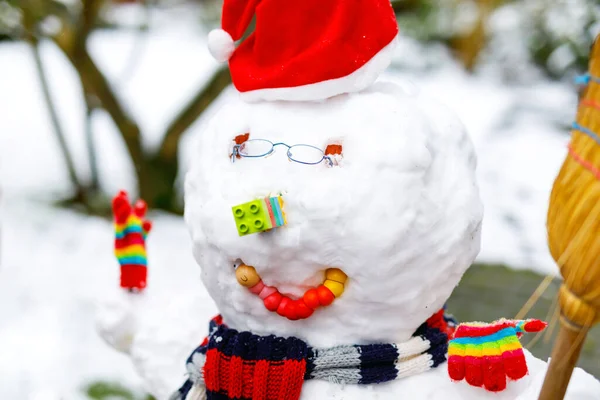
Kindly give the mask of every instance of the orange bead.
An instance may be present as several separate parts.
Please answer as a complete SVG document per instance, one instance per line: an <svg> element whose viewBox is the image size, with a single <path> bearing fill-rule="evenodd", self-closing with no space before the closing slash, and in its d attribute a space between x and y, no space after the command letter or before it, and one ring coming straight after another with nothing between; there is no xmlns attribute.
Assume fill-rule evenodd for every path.
<svg viewBox="0 0 600 400"><path fill-rule="evenodd" d="M320 306L320 304L317 290L315 289L310 289L304 294L303 299L305 305L314 310Z"/></svg>
<svg viewBox="0 0 600 400"><path fill-rule="evenodd" d="M273 312L277 310L282 300L282 296L279 292L275 292L270 295L264 299L264 304L265 306L268 310Z"/></svg>
<svg viewBox="0 0 600 400"><path fill-rule="evenodd" d="M333 293L326 287L324 285L320 285L317 289L318 296L319 302L322 306L327 306L331 304L334 301L335 297Z"/></svg>

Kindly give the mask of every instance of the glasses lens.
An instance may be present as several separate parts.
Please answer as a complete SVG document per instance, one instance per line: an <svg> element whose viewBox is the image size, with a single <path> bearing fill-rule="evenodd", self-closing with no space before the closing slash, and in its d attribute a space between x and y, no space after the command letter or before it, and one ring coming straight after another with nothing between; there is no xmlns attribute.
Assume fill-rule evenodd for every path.
<svg viewBox="0 0 600 400"><path fill-rule="evenodd" d="M270 153L273 149L273 145L270 141L261 139L256 139L254 140L249 140L245 142L240 146L239 150L239 154L243 156L250 157L257 157L266 155Z"/></svg>
<svg viewBox="0 0 600 400"><path fill-rule="evenodd" d="M288 151L288 157L293 161L302 163L307 164L318 164L323 160L324 154L322 150L316 147L308 145L296 145L291 147Z"/></svg>

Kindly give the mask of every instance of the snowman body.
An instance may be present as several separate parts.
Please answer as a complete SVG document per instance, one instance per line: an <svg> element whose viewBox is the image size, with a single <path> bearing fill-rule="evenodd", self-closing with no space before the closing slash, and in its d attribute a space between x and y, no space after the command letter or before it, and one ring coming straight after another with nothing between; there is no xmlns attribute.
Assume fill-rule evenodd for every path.
<svg viewBox="0 0 600 400"><path fill-rule="evenodd" d="M442 307L477 254L482 218L482 207L475 178L476 156L463 126L450 111L428 97L408 92L395 83L377 83L368 90L316 102L268 102L248 103L234 98L218 111L199 136L192 167L186 178L186 221L192 238L194 255L201 268L200 277L227 327L256 334L300 338L312 347L327 348L338 346L406 342L422 323ZM184 377L184 360L206 333L206 323L214 310L205 294L189 290L190 277L180 277L185 281L157 282L133 303L123 299L123 315L136 314L135 324L100 321L102 335L116 347L129 353L154 396L165 400ZM548 365L525 351L530 374L496 394L449 379L446 364L425 372L384 383L367 385L317 380L304 380L299 399L347 400L370 399L536 399ZM292 321L266 309L261 299L239 283L235 275L240 263L254 266L264 283L293 298L299 298L308 288L321 284L326 268L340 268L348 277L344 292L330 306L317 309L309 318ZM288 224L265 232L239 236L231 207L250 200L281 194ZM291 146L291 157L302 159L310 155L295 153L293 145L304 144L325 150L330 145L341 146L341 154L326 155L334 161L311 165L290 161L287 147L279 144L269 156L231 159L235 138L246 135L249 140L259 139ZM575 370L566 399L600 399L600 383L581 369ZM204 387L194 387L185 400L204 399Z"/></svg>
<svg viewBox="0 0 600 400"><path fill-rule="evenodd" d="M186 179L186 221L191 231L195 256L202 269L202 280L228 326L239 331L249 331L258 335L296 336L315 347L328 347L344 344L394 343L406 341L424 321L441 308L478 252L482 210L475 178L475 158L472 146L461 125L451 114L430 101L422 102L395 84L379 84L364 92L339 96L322 102L304 103L268 102L259 103L231 102L217 114L200 137L194 164ZM253 266L264 282L292 298L299 298L306 290L323 282L325 269L339 267L348 277L345 292L328 307L318 309L306 320L292 321L266 309L261 299L236 281L235 268L241 263ZM332 144L342 146L342 155L331 155L337 165L330 166L327 160L313 166L290 161L287 147L279 146L267 157L231 159L235 137L249 133L249 139L294 145L305 144L324 150ZM282 195L288 225L261 233L239 236L232 212L232 206L272 195ZM291 157L304 156L302 147L291 147Z"/></svg>
<svg viewBox="0 0 600 400"><path fill-rule="evenodd" d="M229 327L258 335L295 336L316 347L380 343L401 343L407 340L424 321L442 307L479 250L483 211L475 178L476 158L469 137L455 115L433 100L407 91L395 83L378 83L363 92L339 96L319 102L230 102L216 114L200 137L194 163L186 179L186 221L191 232L196 260L201 265L203 282ZM502 393L492 393L449 380L445 365L417 375L382 384L360 385L314 380L304 381L300 399L396 399L407 393L414 399L457 399L476 398L513 399L537 398L547 364L526 353L531 375L510 384ZM253 266L264 282L295 299L322 281L325 269L335 266L348 276L345 292L329 306L318 309L308 319L292 321L266 309L259 297L237 282L234 269L242 263ZM244 236L238 235L231 207L246 201L281 194L288 225L265 232ZM237 136L248 134L244 139L284 143L265 157L231 159ZM341 145L341 155L332 155L334 166L324 161L313 166L289 160L305 154L294 154L301 143L325 150L331 145ZM578 369L568 396L581 399L600 395L600 383Z"/></svg>
<svg viewBox="0 0 600 400"><path fill-rule="evenodd" d="M473 146L460 121L441 104L389 82L374 82L391 61L398 28L389 0L307 0L299 4L274 0L224 1L222 31L209 35L209 48L218 60L228 60L233 81L241 95L228 101L200 132L185 183L185 219L207 293L157 281L134 306L145 308L142 312L123 311L120 318L100 318L101 333L111 344L129 353L154 394L163 399L184 377L183 364L188 354L201 343L213 300L226 328L239 333L235 340L240 349L249 348L247 339L271 336L284 340L300 340L304 349L325 349L379 345L401 346L411 341L419 328L442 308L479 251L483 211L475 176L476 160ZM541 387L547 364L525 352L530 374L494 394L450 379L445 364L425 350L392 360L393 378L369 377L374 384L295 372L294 381L282 380L298 389L289 400L438 399L535 399ZM262 390L270 386L265 374L242 373L245 364L257 361L219 352L219 342L229 344L229 337L210 335L216 346L187 364L188 381L171 398L181 400L239 399L240 387L260 380ZM600 398L600 382L577 368L566 397L579 400ZM256 13L256 30L235 49L233 41L240 39ZM262 219L253 217L252 204L264 204ZM419 368L404 368L415 359L426 360ZM149 304L173 304L176 297L177 311ZM260 394L252 399L289 398ZM232 392L218 385L234 381ZM216 373L221 383L209 388ZM131 313L137 314L134 323L126 324Z"/></svg>

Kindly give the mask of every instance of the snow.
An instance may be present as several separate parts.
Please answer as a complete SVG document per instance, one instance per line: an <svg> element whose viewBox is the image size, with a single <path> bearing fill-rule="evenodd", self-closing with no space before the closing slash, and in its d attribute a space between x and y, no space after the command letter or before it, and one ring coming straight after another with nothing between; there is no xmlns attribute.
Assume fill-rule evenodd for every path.
<svg viewBox="0 0 600 400"><path fill-rule="evenodd" d="M47 203L68 192L69 186L36 77L29 47L22 44L1 44L0 49L0 102L2 129L0 136L0 181L2 185L2 245L0 271L0 398L42 400L83 399L82 386L97 380L117 381L139 392L147 390L128 357L113 350L100 338L94 326L99 304L117 296L118 266L111 252L113 238L111 221L86 217L52 207ZM201 42L184 40L187 35L163 32L147 38L150 45L141 63L152 68L141 68L118 92L131 103L127 106L145 130L145 146L155 146L170 117L216 67ZM78 169L84 177L89 174L83 137L84 107L76 75L59 51L52 45L44 43L42 56L47 66L52 90ZM189 236L180 218L158 214L151 216L157 230L149 240L151 262L165 266L149 273L155 288L169 277L190 277L187 293L199 286L199 271L193 261ZM125 150L108 117L102 112L94 117L94 138L99 151L102 184L112 193L123 187L131 190L134 181ZM101 67L112 79L117 77L134 40L128 35L118 37L108 33L94 37L91 50ZM177 64L186 80L166 72L173 69L168 57L178 53L190 55ZM181 380L181 374L172 367L171 387ZM217 311L211 301L207 300L206 319ZM195 342L189 340L181 354L190 352ZM132 101L132 93L141 94L137 109ZM174 365L183 366L186 355L172 361ZM178 301L176 293L170 297L174 305ZM198 52L190 52L190 46L198 46ZM160 104L160 99L169 99L169 104Z"/></svg>
<svg viewBox="0 0 600 400"><path fill-rule="evenodd" d="M0 397L8 399L79 399L80 387L91 380L114 379L141 391L142 381L127 358L105 345L94 330L95 304L116 289L118 268L111 254L112 228L110 222L48 207L47 202L68 192L66 174L41 95L29 49L24 44L0 44L0 182L2 190L0 289ZM474 76L465 75L442 51L427 52L405 39L397 50L395 69L384 77L447 103L460 116L472 137L479 161L477 174L485 210L479 261L505 263L514 268L532 268L541 273L557 273L546 247L545 215L552 182L566 153L567 131L576 108L576 93L572 86L533 79L525 86L505 85L493 70ZM182 25L149 31L134 72L127 81L120 80L129 54L136 45L132 32L95 33L89 50L111 80L121 82L116 90L143 129L145 147L156 147L171 117L217 67L206 49L203 32ZM205 299L206 293L199 282L200 272L192 257L192 243L181 219L159 214L150 216L156 224L148 245L151 266L150 285L160 285L151 276L176 277L177 284L169 281L158 291L162 300L166 290L182 282L197 291L192 295ZM55 47L45 42L42 49L52 88L78 169L82 175L89 174L84 143L84 106L76 74ZM94 139L99 150L102 183L109 193L124 188L134 193L132 171L122 144L109 118L102 112L94 116ZM203 121L194 125L184 140L182 155L184 171L197 148L191 145ZM200 331L204 332L205 318L216 310L209 300L197 300L206 306L196 317ZM171 387L179 378L177 370L165 378ZM189 343L190 348L172 350L179 358L196 344ZM219 103L234 95L232 91L226 91ZM173 359L172 363L183 367L183 360ZM148 377L152 372L137 371Z"/></svg>
<svg viewBox="0 0 600 400"><path fill-rule="evenodd" d="M412 399L434 399L463 400L487 399L500 400L532 400L538 398L546 370L546 363L532 356L526 349L525 351L529 374L521 380L507 382L507 388L501 392L486 392L483 388L469 386L464 382L452 382L448 377L447 369L442 367L383 385L341 385L319 380L308 381L303 384L301 400L320 399L360 400L365 399L392 400L398 399L398 394L409 394ZM577 368L574 373L564 400L595 400L600 389L600 383L582 370Z"/></svg>
<svg viewBox="0 0 600 400"><path fill-rule="evenodd" d="M349 343L406 341L433 312L441 308L478 252L482 209L475 178L475 159L472 146L462 126L455 116L429 98L405 93L399 85L381 82L362 92L318 102L265 102L250 104L234 99L217 113L200 136L194 152L195 158L185 184L185 218L191 232L196 258L202 269L202 279L229 327L242 331L248 330L260 335L296 336L316 346L327 347ZM265 283L297 298L310 288L322 283L326 268L341 268L351 279L341 299L299 324L266 310L260 299L238 283L232 266L237 258L254 267ZM322 149L333 143L343 143L343 158L339 166L328 167L326 163L307 165L287 161L284 149L278 147L270 157L241 159L232 164L230 157L234 137L250 132L250 139L262 139L290 145L307 144ZM240 237L230 207L281 193L288 222L284 229L275 229L266 236L252 235Z"/></svg>
<svg viewBox="0 0 600 400"><path fill-rule="evenodd" d="M532 79L525 85L508 85L500 80L503 71L498 68L487 68L475 76L469 75L449 60L445 50L434 47L429 51L418 52L415 43L407 39L401 44L399 52L410 52L414 57L398 57L395 63L400 72L388 74L447 105L457 113L473 139L478 159L477 173L485 210L482 234L482 248L477 261L489 263L501 263L517 269L531 269L543 274L557 274L558 270L547 249L545 223L548 200L554 179L565 157L570 123L574 117L577 104L577 94L575 86Z"/></svg>
<svg viewBox="0 0 600 400"><path fill-rule="evenodd" d="M75 394L83 382L100 377L111 380L125 380L140 388L140 382L124 357L110 351L94 333L93 316L93 294L98 295L104 281L107 288L116 275L105 268L112 260L102 250L100 243L110 244L110 236L106 231L106 224L96 219L83 219L71 213L48 208L34 202L15 202L7 200L4 205L11 211L3 214L2 265L0 272L0 292L3 306L0 310L0 348L3 356L0 360L0 372L3 376L0 392L4 398L34 399L38 398L59 399L63 393ZM97 263L89 263L89 259L97 259ZM35 242L36 251L30 251Z"/></svg>

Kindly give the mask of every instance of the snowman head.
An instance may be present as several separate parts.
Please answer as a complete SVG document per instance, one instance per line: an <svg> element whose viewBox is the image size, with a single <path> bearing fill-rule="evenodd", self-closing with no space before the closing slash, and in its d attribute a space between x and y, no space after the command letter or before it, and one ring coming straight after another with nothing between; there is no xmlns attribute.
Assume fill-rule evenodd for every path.
<svg viewBox="0 0 600 400"><path fill-rule="evenodd" d="M394 83L376 85L364 92L343 95L320 102L266 102L250 104L237 100L230 102L218 112L199 136L192 167L186 179L186 219L192 235L195 256L202 269L203 282L230 327L255 333L300 337L315 346L355 343L390 342L407 340L420 324L441 308L478 252L482 209L475 179L475 158L472 146L462 126L451 113L431 100L408 94ZM323 284L327 269L339 269L348 277L342 294L329 306L316 309L310 317L293 321L268 310L260 297L238 281L235 270L242 264L252 266L264 284L293 299L301 298L308 290ZM262 232L240 236L232 206L281 195L287 224ZM240 147L248 155L269 154L261 157L231 157Z"/></svg>

